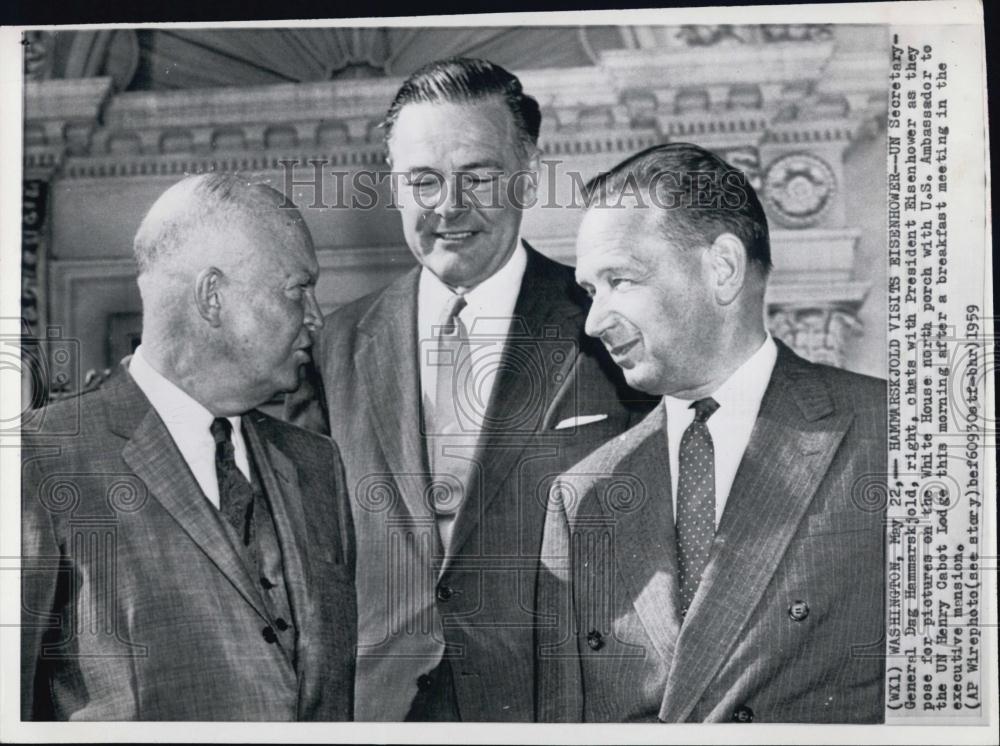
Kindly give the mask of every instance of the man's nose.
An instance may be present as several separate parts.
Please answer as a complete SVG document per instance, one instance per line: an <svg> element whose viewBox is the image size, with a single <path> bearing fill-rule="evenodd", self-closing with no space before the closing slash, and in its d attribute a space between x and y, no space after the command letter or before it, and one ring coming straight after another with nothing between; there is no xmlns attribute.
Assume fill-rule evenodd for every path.
<svg viewBox="0 0 1000 746"><path fill-rule="evenodd" d="M307 288L305 292L305 299L306 297L304 324L313 334L323 328L324 324L322 311L315 296L314 288Z"/></svg>
<svg viewBox="0 0 1000 746"><path fill-rule="evenodd" d="M600 337L611 325L612 316L601 294L598 293L593 296L592 302L585 321L585 332L588 336L595 337Z"/></svg>
<svg viewBox="0 0 1000 746"><path fill-rule="evenodd" d="M436 214L443 218L447 218L461 213L469 209L469 197L463 185L459 174L450 179L443 179L434 210Z"/></svg>

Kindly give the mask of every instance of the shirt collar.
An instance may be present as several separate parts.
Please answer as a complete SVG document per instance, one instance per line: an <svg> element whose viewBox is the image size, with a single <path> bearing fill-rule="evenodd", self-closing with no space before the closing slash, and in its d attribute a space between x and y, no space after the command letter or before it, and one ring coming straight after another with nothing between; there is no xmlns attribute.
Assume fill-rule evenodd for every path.
<svg viewBox="0 0 1000 746"><path fill-rule="evenodd" d="M751 412L756 416L772 374L777 358L777 348L772 336L768 333L762 345L710 395L719 405L719 412L725 410L727 414L739 412ZM670 396L664 396L663 400L669 417L678 417L689 408L693 400L680 399Z"/></svg>
<svg viewBox="0 0 1000 746"><path fill-rule="evenodd" d="M520 289L527 262L527 254L519 235L514 251L505 264L492 275L464 294L468 305L458 315L464 320L477 320L475 333L490 333L495 330L478 328L493 318L502 319L505 333ZM432 272L425 267L421 271L418 293L418 307L427 313L431 324L441 323L438 316L455 292L445 284Z"/></svg>
<svg viewBox="0 0 1000 746"><path fill-rule="evenodd" d="M171 428L180 427L186 430L208 433L214 417L210 411L158 371L146 360L141 345L133 353L127 370L136 383L146 396L162 420ZM235 432L239 432L241 421L239 416L227 418L232 424Z"/></svg>

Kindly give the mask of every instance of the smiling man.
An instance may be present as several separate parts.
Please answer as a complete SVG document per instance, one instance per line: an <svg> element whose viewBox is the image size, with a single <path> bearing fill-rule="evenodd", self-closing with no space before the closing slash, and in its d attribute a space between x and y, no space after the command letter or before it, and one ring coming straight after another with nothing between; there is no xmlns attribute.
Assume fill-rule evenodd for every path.
<svg viewBox="0 0 1000 746"><path fill-rule="evenodd" d="M871 505L864 494L887 475L885 382L803 360L766 332L764 299L771 262L767 221L754 190L740 172L698 146L680 143L653 147L622 163L590 184L593 203L582 222L577 245L577 279L593 299L585 330L601 340L632 385L663 400L639 425L603 446L559 478L550 493L538 586L538 612L552 623L539 630L539 715L545 721L880 722L883 718L883 561L884 505ZM622 484L633 486L624 500Z"/></svg>
<svg viewBox="0 0 1000 746"><path fill-rule="evenodd" d="M299 370L322 320L313 292L318 270L312 240L298 210L278 207L286 200L276 190L235 175L209 174L184 178L159 197L141 223L133 244L143 308L142 343L111 379L95 391L41 411L42 432L23 438L22 718L40 720L350 720L355 650L354 540L344 475L337 447L330 440L265 415L254 408L297 386Z"/></svg>
<svg viewBox="0 0 1000 746"><path fill-rule="evenodd" d="M359 538L359 656L355 716L361 720L531 721L534 717L533 678L534 589L546 494L552 477L640 419L652 403L629 388L601 346L583 333L587 301L569 269L535 252L520 236L523 208L533 202L541 116L538 105L509 71L483 60L453 59L432 63L406 79L388 111L384 127L405 239L419 266L398 281L329 315L317 347L320 376L309 379L289 402L289 414L300 421L322 422L345 448L345 462Z"/></svg>

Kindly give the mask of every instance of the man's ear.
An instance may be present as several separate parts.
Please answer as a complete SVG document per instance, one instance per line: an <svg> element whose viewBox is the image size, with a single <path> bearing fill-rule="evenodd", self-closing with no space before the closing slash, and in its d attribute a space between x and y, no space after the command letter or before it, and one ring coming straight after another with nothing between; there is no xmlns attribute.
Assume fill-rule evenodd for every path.
<svg viewBox="0 0 1000 746"><path fill-rule="evenodd" d="M709 256L713 274L713 287L716 298L721 305L728 305L736 299L743 288L747 278L748 262L747 253L743 242L732 233L721 233L714 241L709 249Z"/></svg>
<svg viewBox="0 0 1000 746"><path fill-rule="evenodd" d="M538 182L541 177L540 170L540 158L541 152L537 146L532 146L523 162L522 168L516 176L520 193L519 200L519 206L523 209L530 207L534 204L537 196Z"/></svg>
<svg viewBox="0 0 1000 746"><path fill-rule="evenodd" d="M224 277L223 272L214 266L202 269L196 277L195 288L195 300L200 316L206 320L213 328L221 325L221 288Z"/></svg>
<svg viewBox="0 0 1000 746"><path fill-rule="evenodd" d="M389 199L389 208L398 209L400 205L399 198L399 182L398 178L401 174L395 174L392 158L390 153L387 150L383 158L388 169L389 190L390 194Z"/></svg>

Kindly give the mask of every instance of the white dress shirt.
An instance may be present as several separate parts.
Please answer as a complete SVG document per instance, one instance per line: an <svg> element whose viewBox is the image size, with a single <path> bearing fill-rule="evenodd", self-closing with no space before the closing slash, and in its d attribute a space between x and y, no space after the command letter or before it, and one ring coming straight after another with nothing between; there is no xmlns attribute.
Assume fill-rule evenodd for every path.
<svg viewBox="0 0 1000 746"><path fill-rule="evenodd" d="M500 356L504 349L527 261L527 252L518 237L517 246L508 261L491 276L464 294L467 304L458 315L469 335L472 375L462 379L475 383L473 405L460 408L461 415L470 417L464 424L467 431L481 429L499 367ZM420 274L418 290L417 313L421 395L430 407L435 407L438 365L431 364L434 356L426 352L427 347L434 344L434 328L442 323L442 313L454 295L453 291L425 267Z"/></svg>
<svg viewBox="0 0 1000 746"><path fill-rule="evenodd" d="M128 371L161 419L207 499L218 509L220 502L215 463L215 442L210 430L214 417L211 412L152 367L145 358L140 345L131 357ZM231 422L236 464L241 471L250 481L250 471L246 447L241 430L241 417L235 416L227 418Z"/></svg>
<svg viewBox="0 0 1000 746"><path fill-rule="evenodd" d="M718 410L708 419L707 424L713 442L716 496L715 505L715 523L717 528L743 455L748 445L764 394L771 377L777 356L777 348L772 337L768 335L761 347L714 392L710 395L719 405ZM680 443L684 432L694 419L695 412L691 407L692 401L664 395L663 402L666 410L667 432L674 514L676 518Z"/></svg>

